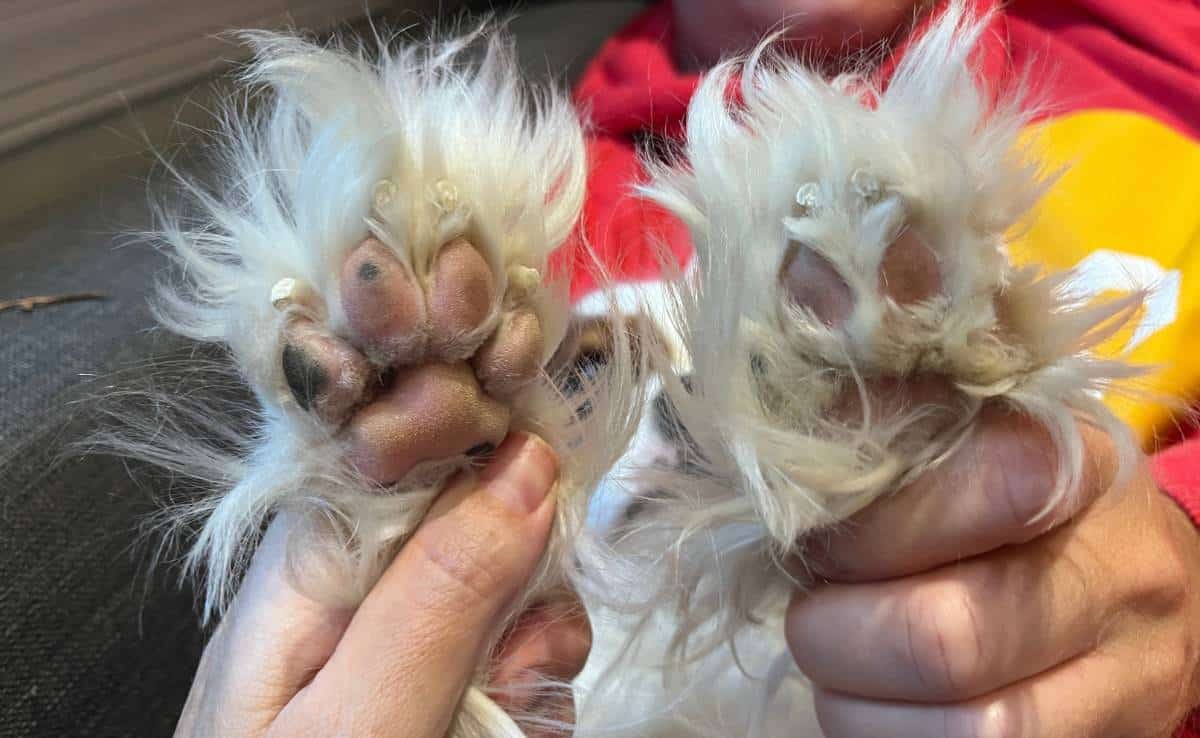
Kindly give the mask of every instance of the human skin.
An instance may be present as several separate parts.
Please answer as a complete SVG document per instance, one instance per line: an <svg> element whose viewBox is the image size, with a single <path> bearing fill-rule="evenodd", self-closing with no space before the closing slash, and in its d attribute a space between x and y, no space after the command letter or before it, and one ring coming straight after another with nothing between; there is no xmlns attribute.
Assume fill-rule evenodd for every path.
<svg viewBox="0 0 1200 738"><path fill-rule="evenodd" d="M1052 505L1054 446L1036 423L1003 407L992 407L965 446L947 463L848 521L811 548L805 562L825 583L810 592L795 592L786 618L786 638L797 663L814 683L817 713L827 738L966 736L1036 736L1040 738L1159 738L1170 735L1200 700L1197 673L1200 645L1200 537L1186 515L1156 485L1144 465L1119 487L1112 487L1116 465L1112 442L1099 431L1087 432L1087 471L1079 493Z"/></svg>
<svg viewBox="0 0 1200 738"><path fill-rule="evenodd" d="M516 433L497 449L494 459L475 477L461 477L441 494L425 520L356 612L323 606L294 589L285 572L286 538L294 521L284 514L272 523L235 600L206 648L175 738L246 738L350 735L383 738L443 738L460 699L485 655L484 649L504 613L533 572L550 534L555 502L551 492L558 470L551 448L535 437ZM582 666L590 645L590 632L582 613L532 611L505 637L492 685L504 691L497 699L509 711L527 710L538 696L523 687L532 673L569 681ZM570 698L562 704L540 706L560 717L571 717Z"/></svg>

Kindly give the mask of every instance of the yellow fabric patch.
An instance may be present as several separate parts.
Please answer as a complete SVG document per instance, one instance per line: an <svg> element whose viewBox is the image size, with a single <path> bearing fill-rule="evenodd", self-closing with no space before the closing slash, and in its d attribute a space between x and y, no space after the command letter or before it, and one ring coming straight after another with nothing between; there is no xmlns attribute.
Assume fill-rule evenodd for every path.
<svg viewBox="0 0 1200 738"><path fill-rule="evenodd" d="M1123 256L1144 266L1152 260L1167 284L1176 279L1179 297L1170 311L1172 300L1161 300L1157 310L1145 311L1141 343L1127 356L1131 362L1161 367L1148 378L1147 389L1155 395L1194 401L1200 394L1200 143L1144 115L1121 111L1089 110L1042 122L1025 131L1033 151L1052 169L1066 169L1040 204L1033 220L1011 245L1012 258L1019 263L1039 263L1055 269L1070 268L1088 259L1105 262L1110 273ZM1174 419L1169 404L1117 398L1109 400L1113 409L1135 429L1144 443L1151 448L1157 434L1170 428ZM1094 259L1097 251L1105 251L1107 259Z"/></svg>

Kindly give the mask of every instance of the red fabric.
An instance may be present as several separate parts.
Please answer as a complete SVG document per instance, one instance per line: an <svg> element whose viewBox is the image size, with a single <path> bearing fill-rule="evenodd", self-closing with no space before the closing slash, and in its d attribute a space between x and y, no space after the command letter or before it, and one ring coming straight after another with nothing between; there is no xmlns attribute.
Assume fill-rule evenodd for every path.
<svg viewBox="0 0 1200 738"><path fill-rule="evenodd" d="M588 250L576 243L556 255L558 264L573 268L571 297L576 300L595 288L594 258L623 283L659 279L663 246L680 266L686 264L692 252L686 228L656 205L635 197L633 187L646 179L637 156L637 139L646 134L671 137L681 134L687 106L700 77L679 73L671 56L671 20L669 7L662 3L649 9L607 42L586 69L575 90L575 102L592 126L588 142L589 176L581 230Z"/></svg>
<svg viewBox="0 0 1200 738"><path fill-rule="evenodd" d="M1193 432L1191 437L1155 455L1152 461L1152 469L1157 484L1186 512L1193 522L1200 524L1200 432ZM1200 738L1200 710L1196 710L1175 734L1173 738Z"/></svg>
<svg viewBox="0 0 1200 738"><path fill-rule="evenodd" d="M1156 454L1154 458L1153 472L1159 486L1170 492L1177 502L1189 515L1195 521L1200 521L1200 436L1193 437Z"/></svg>
<svg viewBox="0 0 1200 738"><path fill-rule="evenodd" d="M1018 69L1033 65L1050 77L1052 114L1086 109L1109 108L1142 112L1194 138L1200 139L1200 4L1194 0L1074 0L1070 2L1046 2L1042 0L1014 0L1004 11L1013 63Z"/></svg>

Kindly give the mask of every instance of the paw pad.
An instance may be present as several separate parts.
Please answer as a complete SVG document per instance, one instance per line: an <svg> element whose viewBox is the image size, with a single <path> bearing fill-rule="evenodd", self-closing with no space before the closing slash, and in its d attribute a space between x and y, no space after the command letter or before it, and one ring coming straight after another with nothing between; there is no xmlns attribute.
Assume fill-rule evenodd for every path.
<svg viewBox="0 0 1200 738"><path fill-rule="evenodd" d="M941 269L937 255L923 240L916 230L906 227L885 249L878 265L876 278L864 280L866 284L874 283L875 294L856 295L849 280L831 260L807 244L794 242L780 266L779 281L786 300L795 305L806 308L827 326L838 327L852 316L858 299L886 298L901 306L909 306L935 298L943 292Z"/></svg>
<svg viewBox="0 0 1200 738"><path fill-rule="evenodd" d="M407 355L420 354L425 336L425 305L414 277L406 266L400 262L389 248L377 239L369 238L353 252L343 265L341 280L342 305L352 337L357 345L375 361L386 364Z"/></svg>
<svg viewBox="0 0 1200 738"><path fill-rule="evenodd" d="M346 427L350 460L361 473L377 481L386 482L401 479L415 464L467 454L475 454L498 445L507 436L510 414L508 406L488 395L481 387L470 367L464 362L449 364L431 363L398 371L388 388L352 418Z"/></svg>
<svg viewBox="0 0 1200 738"><path fill-rule="evenodd" d="M296 306L309 308L307 312L286 317L281 362L283 377L297 405L335 428L345 442L347 459L364 475L384 485L398 481L420 463L487 454L507 436L511 415L508 403L541 372L544 339L540 320L527 301L535 287L527 277L539 278L537 271L525 268L504 295L499 294L498 280L484 255L463 237L443 244L423 278L382 241L370 236L351 252L342 264L339 283L346 338L311 318L310 288L296 280L282 280L272 294L272 303L284 311Z"/></svg>
<svg viewBox="0 0 1200 738"><path fill-rule="evenodd" d="M910 225L902 200L889 194L871 174L856 169L846 189L851 204L843 214L860 218L858 238L830 238L820 249L798 238L790 242L776 277L784 306L804 308L811 319L800 318L804 349L840 371L823 374L833 384L827 411L832 419L849 426L902 417L904 410L922 404L933 407L949 404L954 396L944 366L937 364L942 338L937 325L951 300L945 293L941 261L917 228ZM813 183L801 187L796 197L799 218L818 219L830 213L832 205L823 201ZM780 315L786 325L798 318L790 309ZM900 389L910 383L917 385L913 398ZM865 380L865 397L857 383Z"/></svg>
<svg viewBox="0 0 1200 738"><path fill-rule="evenodd" d="M341 423L363 398L375 373L366 358L313 321L305 319L294 319L285 330L285 341L282 356L283 373L292 395L301 408L313 412L329 422Z"/></svg>

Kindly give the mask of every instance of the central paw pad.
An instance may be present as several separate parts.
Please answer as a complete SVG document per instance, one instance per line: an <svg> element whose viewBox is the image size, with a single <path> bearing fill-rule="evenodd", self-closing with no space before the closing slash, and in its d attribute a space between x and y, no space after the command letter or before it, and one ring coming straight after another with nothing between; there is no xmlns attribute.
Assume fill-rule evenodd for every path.
<svg viewBox="0 0 1200 738"><path fill-rule="evenodd" d="M297 405L335 428L345 444L346 459L362 474L380 484L396 483L420 463L490 453L509 432L511 401L540 374L543 354L543 331L535 311L524 303L528 285L513 285L510 295L502 295L499 280L483 254L464 238L453 239L437 252L423 279L380 240L368 237L345 258L340 275L340 303L345 319L344 337L312 316L320 311L297 311L286 318L281 363L285 380ZM305 308L303 291L289 284L290 292L275 303L286 308L293 300Z"/></svg>

